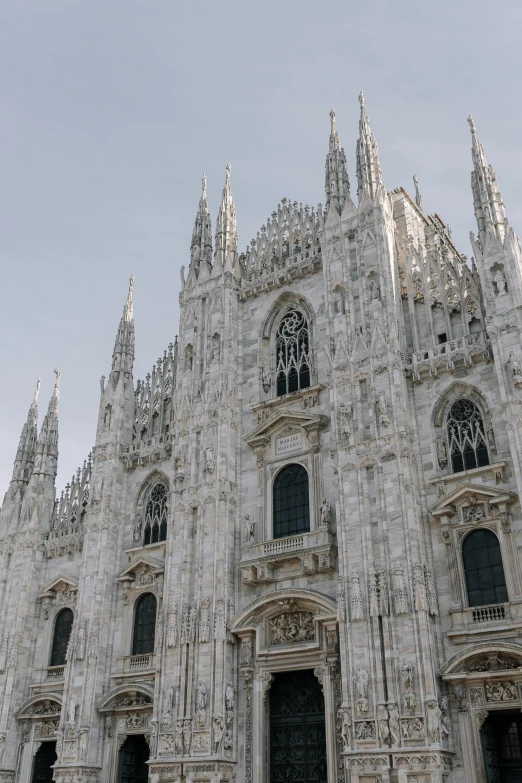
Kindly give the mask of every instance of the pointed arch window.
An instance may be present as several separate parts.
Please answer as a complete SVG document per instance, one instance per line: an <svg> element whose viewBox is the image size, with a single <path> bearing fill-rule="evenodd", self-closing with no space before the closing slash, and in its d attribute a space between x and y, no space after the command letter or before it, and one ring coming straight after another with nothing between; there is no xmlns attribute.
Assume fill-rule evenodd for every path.
<svg viewBox="0 0 522 783"><path fill-rule="evenodd" d="M276 476L273 487L273 537L278 538L300 534L310 530L309 496L309 484L308 473L302 465L290 464L283 468Z"/></svg>
<svg viewBox="0 0 522 783"><path fill-rule="evenodd" d="M276 338L276 362L277 396L285 395L311 386L309 330L308 322L299 310L293 309L286 313L279 325Z"/></svg>
<svg viewBox="0 0 522 783"><path fill-rule="evenodd" d="M462 552L469 606L482 606L508 602L508 597L499 541L496 535L492 531L481 528L470 533L463 542Z"/></svg>
<svg viewBox="0 0 522 783"><path fill-rule="evenodd" d="M64 608L58 614L55 621L52 648L50 662L50 667L59 666L64 666L66 662L66 657L69 640L71 635L74 618L72 610L68 608Z"/></svg>
<svg viewBox="0 0 522 783"><path fill-rule="evenodd" d="M150 492L146 503L143 545L147 545L166 540L167 530L168 508L168 490L164 483L159 482L154 485Z"/></svg>
<svg viewBox="0 0 522 783"><path fill-rule="evenodd" d="M151 593L146 593L137 600L135 608L133 638L132 651L131 655L142 655L154 652L157 603L155 595Z"/></svg>
<svg viewBox="0 0 522 783"><path fill-rule="evenodd" d="M447 423L448 442L452 465L454 473L488 465L490 461L486 441L484 424L482 416L476 404L469 399L463 397L454 402L449 412Z"/></svg>

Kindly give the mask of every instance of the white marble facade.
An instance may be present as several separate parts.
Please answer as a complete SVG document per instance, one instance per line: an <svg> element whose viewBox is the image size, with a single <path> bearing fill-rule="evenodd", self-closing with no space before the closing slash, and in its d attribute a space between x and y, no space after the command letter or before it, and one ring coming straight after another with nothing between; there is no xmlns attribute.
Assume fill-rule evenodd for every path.
<svg viewBox="0 0 522 783"><path fill-rule="evenodd" d="M438 215L424 215L417 179L413 198L402 188L387 193L362 95L357 157L357 200L352 198L333 111L326 167L326 205L313 209L284 198L243 254L239 254L229 166L213 240L204 180L186 272L182 271L180 333L141 383L133 380L134 328L131 281L108 377L103 379L94 450L57 501L54 484L58 451L58 381L39 435L37 393L28 413L0 518L0 780L29 783L43 743L56 743L55 781L117 783L119 751L133 735L144 737L149 747L149 777L155 782L232 781L266 783L270 778L269 695L275 672L313 669L324 694L328 783L433 783L489 780L479 732L498 712L522 707L521 449L522 443L521 250L507 219L493 169L487 163L472 120L473 196L479 234L471 237L474 260L468 263ZM499 542L505 578L505 600L472 607L466 585L462 547L469 533L490 530ZM299 465L308 480L309 528L298 534L275 537L274 483L284 465ZM454 472L451 416L459 399L477 414L482 466ZM304 387L281 394L281 325L290 312L308 331L289 348ZM157 608L154 652L132 654L136 602L145 594L154 594ZM50 665L56 618L64 608L72 609L74 621L63 665Z"/></svg>

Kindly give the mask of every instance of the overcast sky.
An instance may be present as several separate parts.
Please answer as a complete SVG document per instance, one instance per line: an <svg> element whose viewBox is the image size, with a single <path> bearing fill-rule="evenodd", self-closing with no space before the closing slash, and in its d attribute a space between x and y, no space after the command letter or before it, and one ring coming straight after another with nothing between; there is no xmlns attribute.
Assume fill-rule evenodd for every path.
<svg viewBox="0 0 522 783"><path fill-rule="evenodd" d="M308 204L324 203L324 160L328 144L330 107L335 106L341 141L347 152L352 193L356 196L355 159L360 90L365 91L367 111L377 138L385 186L412 189L412 174L418 174L426 212L438 212L450 225L458 248L469 256L469 230L475 228L470 189L470 137L466 117L472 112L489 160L496 169L511 225L522 234L520 137L522 132L520 41L522 6L520 1L332 0L237 0L24 0L0 3L0 148L2 179L0 194L0 256L1 270L0 497L8 485L20 433L38 376L42 377L40 421L52 391L54 366L61 368L59 491L84 459L94 441L101 374L108 375L115 334L131 273L135 273L136 378L144 376L178 331L179 269L188 265L190 240L203 171L206 175L214 227L227 161L231 163L241 251L284 196Z"/></svg>

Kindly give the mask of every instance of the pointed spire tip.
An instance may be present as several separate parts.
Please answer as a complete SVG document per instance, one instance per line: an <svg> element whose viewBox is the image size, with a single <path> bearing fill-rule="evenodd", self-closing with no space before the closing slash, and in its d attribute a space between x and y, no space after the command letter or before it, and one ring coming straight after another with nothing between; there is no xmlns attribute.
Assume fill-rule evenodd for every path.
<svg viewBox="0 0 522 783"><path fill-rule="evenodd" d="M474 118L472 114L470 114L467 119L472 134L476 132L476 128Z"/></svg>

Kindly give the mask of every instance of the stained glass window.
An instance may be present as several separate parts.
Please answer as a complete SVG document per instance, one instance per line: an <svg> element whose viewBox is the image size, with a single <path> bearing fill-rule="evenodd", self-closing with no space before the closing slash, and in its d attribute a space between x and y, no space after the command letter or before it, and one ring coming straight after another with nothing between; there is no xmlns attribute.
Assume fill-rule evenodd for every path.
<svg viewBox="0 0 522 783"><path fill-rule="evenodd" d="M157 483L152 487L146 504L144 534L143 544L146 545L166 540L167 530L168 505L167 501L168 497L167 487L161 483Z"/></svg>
<svg viewBox="0 0 522 783"><path fill-rule="evenodd" d="M139 598L136 603L135 610L132 655L145 655L154 651L157 603L156 598L153 593L146 593Z"/></svg>
<svg viewBox="0 0 522 783"><path fill-rule="evenodd" d="M447 425L449 448L454 472L458 472L484 466L489 464L489 458L484 429L483 419L476 405L467 398L460 398L452 405L448 417Z"/></svg>
<svg viewBox="0 0 522 783"><path fill-rule="evenodd" d="M478 529L469 534L464 541L462 551L468 597L469 606L482 606L508 602L508 597L499 541L494 533L486 529Z"/></svg>
<svg viewBox="0 0 522 783"><path fill-rule="evenodd" d="M277 396L308 388L311 382L310 363L309 331L307 322L302 313L296 310L291 310L283 318L278 328L276 342L276 356Z"/></svg>
<svg viewBox="0 0 522 783"><path fill-rule="evenodd" d="M72 629L74 617L72 610L68 608L65 608L59 612L56 618L54 629L50 666L65 666L67 649Z"/></svg>
<svg viewBox="0 0 522 783"><path fill-rule="evenodd" d="M309 505L309 483L307 471L301 465L291 464L281 470L274 481L273 492L273 538L280 538L310 531Z"/></svg>

